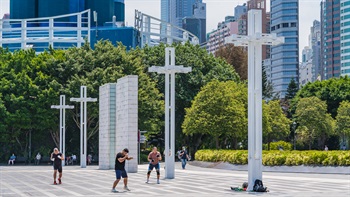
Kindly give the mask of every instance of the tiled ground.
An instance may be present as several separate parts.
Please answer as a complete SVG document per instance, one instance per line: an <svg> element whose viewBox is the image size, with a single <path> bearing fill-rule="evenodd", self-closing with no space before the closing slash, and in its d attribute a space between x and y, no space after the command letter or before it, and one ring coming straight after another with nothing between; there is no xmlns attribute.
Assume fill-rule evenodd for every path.
<svg viewBox="0 0 350 197"><path fill-rule="evenodd" d="M181 170L178 162L176 168L176 177L172 180L162 180L160 185L155 184L155 172L152 173L151 184L145 184L147 165L139 165L139 173L129 173L129 185L131 192L110 193L111 187L115 177L113 170L98 170L96 166L90 166L86 169L82 169L77 166L70 166L64 167L63 185L52 185L52 166L0 166L0 196L6 197L29 196L132 196L233 196L261 195L268 196L328 196L333 195L338 197L343 196L350 197L350 175L305 174L283 173L264 173L263 178L264 184L270 189L270 193L260 193L234 192L230 190L230 186L238 186L247 180L247 172L201 168L188 165L187 170ZM122 191L122 186L120 183L116 189ZM164 170L160 171L164 176Z"/></svg>

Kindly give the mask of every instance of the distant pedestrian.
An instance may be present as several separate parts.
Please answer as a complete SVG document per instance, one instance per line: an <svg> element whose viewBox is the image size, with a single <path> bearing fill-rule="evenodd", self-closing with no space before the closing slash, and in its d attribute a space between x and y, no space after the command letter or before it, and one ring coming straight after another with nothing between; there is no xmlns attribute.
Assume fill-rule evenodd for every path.
<svg viewBox="0 0 350 197"><path fill-rule="evenodd" d="M186 165L188 159L189 161L190 159L185 147L183 147L181 152L180 154L182 165L182 169L186 170L185 169Z"/></svg>
<svg viewBox="0 0 350 197"><path fill-rule="evenodd" d="M37 165L39 165L41 158L41 154L38 152L37 156L36 154L35 163Z"/></svg>
<svg viewBox="0 0 350 197"><path fill-rule="evenodd" d="M58 148L54 148L54 152L52 153L50 158L52 162L53 161L54 174L53 175L54 181L54 185L57 185L56 179L57 175L57 170L59 173L59 179L58 177L59 184L62 184L62 180L61 182L62 176L62 159L64 162L64 157L62 153L59 152Z"/></svg>
<svg viewBox="0 0 350 197"><path fill-rule="evenodd" d="M147 179L146 183L149 183L149 178L152 171L155 167L157 174L157 184L160 184L159 177L160 179L160 166L159 162L163 159L162 158L161 154L157 151L157 147L153 147L152 152L149 153L148 157L149 163L150 161L149 166L147 174Z"/></svg>
<svg viewBox="0 0 350 197"><path fill-rule="evenodd" d="M328 151L328 149L327 145L325 145L325 149L323 150Z"/></svg>
<svg viewBox="0 0 350 197"><path fill-rule="evenodd" d="M87 164L90 165L91 165L92 159L92 155L90 153L87 157Z"/></svg>
<svg viewBox="0 0 350 197"><path fill-rule="evenodd" d="M75 165L73 164L77 162L77 158L76 155L73 154L72 157L72 165Z"/></svg>
<svg viewBox="0 0 350 197"><path fill-rule="evenodd" d="M343 144L341 150L346 150L346 146L347 145Z"/></svg>
<svg viewBox="0 0 350 197"><path fill-rule="evenodd" d="M12 164L13 166L16 159L16 157L14 153L10 156L8 163L9 166L12 162Z"/></svg>
<svg viewBox="0 0 350 197"><path fill-rule="evenodd" d="M125 160L130 160L134 158L128 156L129 150L126 148L116 155L115 163L115 167L116 179L113 184L112 191L113 192L119 192L115 189L122 177L124 181L124 190L129 191L130 191L127 185L128 179L128 177L125 168Z"/></svg>

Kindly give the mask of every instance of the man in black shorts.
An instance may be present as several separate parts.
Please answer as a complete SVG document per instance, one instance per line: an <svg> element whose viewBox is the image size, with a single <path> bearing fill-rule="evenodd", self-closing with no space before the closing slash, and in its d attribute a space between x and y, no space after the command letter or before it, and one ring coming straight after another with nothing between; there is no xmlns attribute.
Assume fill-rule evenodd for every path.
<svg viewBox="0 0 350 197"><path fill-rule="evenodd" d="M125 160L130 160L134 158L128 156L129 150L126 148L121 151L123 152L118 153L116 157L115 163L115 167L116 179L113 184L112 191L113 192L119 192L115 189L121 178L121 176L124 180L124 190L129 191L130 191L127 186L127 182L128 178L125 168Z"/></svg>
<svg viewBox="0 0 350 197"><path fill-rule="evenodd" d="M54 148L54 152L52 153L51 154L51 160L53 161L54 175L53 173L54 181L54 185L57 185L56 179L57 175L57 171L59 172L59 176L58 180L60 185L63 182L61 181L62 175L62 159L64 162L64 156L59 152L58 148Z"/></svg>
<svg viewBox="0 0 350 197"><path fill-rule="evenodd" d="M159 163L162 159L161 154L157 151L157 147L153 147L153 148L152 152L148 155L149 165L147 176L147 180L146 183L149 183L149 178L152 170L155 168L157 173L157 184L160 184L159 180L160 176L160 165Z"/></svg>

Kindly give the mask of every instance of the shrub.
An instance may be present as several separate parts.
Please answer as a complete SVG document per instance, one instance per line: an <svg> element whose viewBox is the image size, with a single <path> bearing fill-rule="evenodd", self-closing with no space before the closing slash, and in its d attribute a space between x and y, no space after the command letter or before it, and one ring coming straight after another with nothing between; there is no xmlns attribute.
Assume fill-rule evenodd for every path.
<svg viewBox="0 0 350 197"><path fill-rule="evenodd" d="M350 151L286 151L275 151L277 150L265 151L264 149L263 154L262 163L266 166L278 166L283 165L292 166L299 165L316 166L320 165L327 166L350 166ZM200 150L195 153L196 160L200 161L217 162L221 161L230 163L244 165L248 163L248 150Z"/></svg>
<svg viewBox="0 0 350 197"><path fill-rule="evenodd" d="M293 145L291 143L283 141L278 141L276 142L271 142L270 145L270 150L279 150L279 147L282 147L283 150L291 150L293 149ZM263 144L263 148L264 150L268 150L268 144Z"/></svg>

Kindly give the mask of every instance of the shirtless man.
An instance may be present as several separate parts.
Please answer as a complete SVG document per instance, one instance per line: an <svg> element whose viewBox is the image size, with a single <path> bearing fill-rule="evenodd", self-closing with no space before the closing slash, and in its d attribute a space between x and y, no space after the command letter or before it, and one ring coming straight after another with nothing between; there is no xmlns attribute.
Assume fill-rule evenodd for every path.
<svg viewBox="0 0 350 197"><path fill-rule="evenodd" d="M160 179L160 167L159 163L162 159L161 154L157 151L157 147L154 147L151 153L148 155L149 165L147 176L147 180L146 183L149 183L149 178L151 173L154 167L156 169L157 175L157 184L160 184L159 177Z"/></svg>

